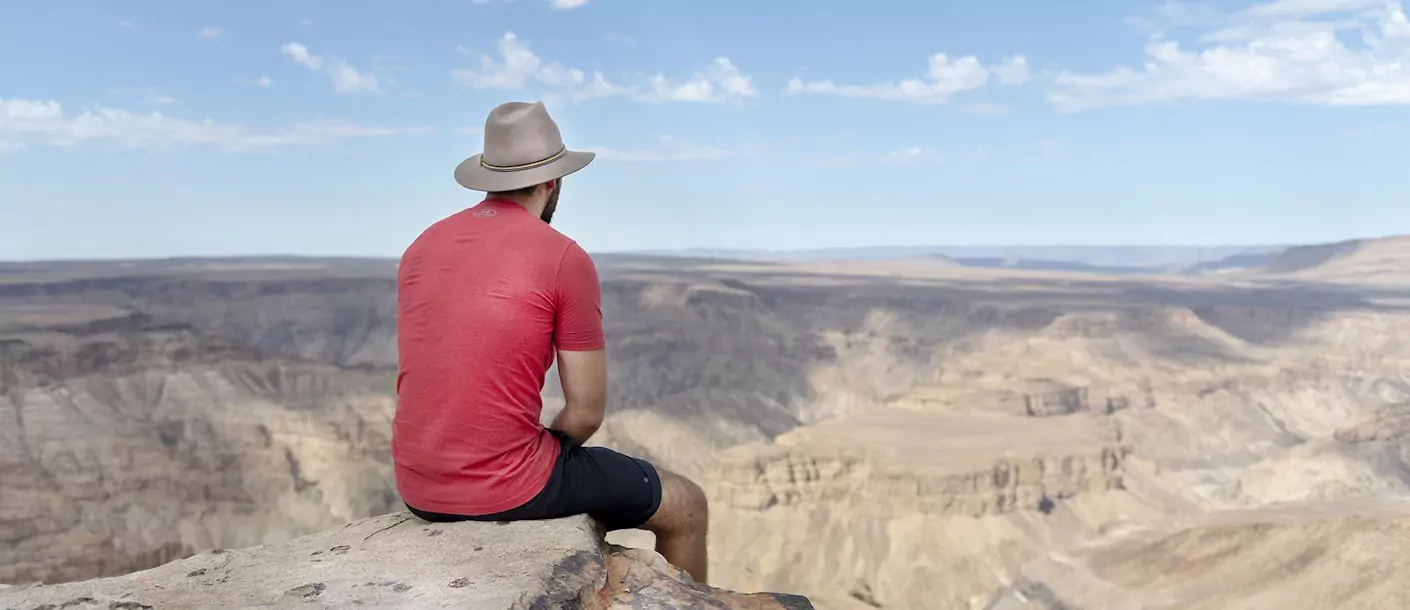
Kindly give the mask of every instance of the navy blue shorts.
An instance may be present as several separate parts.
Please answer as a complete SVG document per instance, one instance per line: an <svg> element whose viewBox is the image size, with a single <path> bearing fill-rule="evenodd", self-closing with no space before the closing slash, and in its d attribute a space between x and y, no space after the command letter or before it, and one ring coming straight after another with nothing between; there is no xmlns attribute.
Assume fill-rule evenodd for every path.
<svg viewBox="0 0 1410 610"><path fill-rule="evenodd" d="M649 520L659 508L662 497L662 485L657 471L650 463L601 447L583 447L576 444L563 432L549 429L561 444L561 451L544 489L530 501L519 507L491 515L473 516L426 512L407 505L410 512L425 520L436 522L469 521L514 521L552 519L586 513L601 522L608 531L638 528Z"/></svg>

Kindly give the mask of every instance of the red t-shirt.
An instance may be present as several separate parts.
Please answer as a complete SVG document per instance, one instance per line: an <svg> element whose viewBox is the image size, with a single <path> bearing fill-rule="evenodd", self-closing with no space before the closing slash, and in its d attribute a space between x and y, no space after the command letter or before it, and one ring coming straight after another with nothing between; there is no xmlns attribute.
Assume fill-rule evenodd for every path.
<svg viewBox="0 0 1410 610"><path fill-rule="evenodd" d="M580 246L513 202L490 199L430 226L403 254L398 274L398 402L393 424L392 449L398 490L409 505L424 511L483 516L515 508L534 498L544 488L561 447L541 424L541 390L557 349L590 352L604 347L598 278L592 261Z"/></svg>

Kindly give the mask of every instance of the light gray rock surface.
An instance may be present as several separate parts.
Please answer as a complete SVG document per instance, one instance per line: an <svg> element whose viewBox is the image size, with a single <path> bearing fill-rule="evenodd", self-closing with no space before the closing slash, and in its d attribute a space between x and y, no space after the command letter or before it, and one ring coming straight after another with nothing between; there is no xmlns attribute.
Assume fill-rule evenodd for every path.
<svg viewBox="0 0 1410 610"><path fill-rule="evenodd" d="M405 513L395 513L353 523L343 528L300 538L284 545L268 545L233 551L215 550L130 575L49 586L14 587L0 594L0 608L128 608L367 607L482 608L486 610L557 607L592 595L606 580L605 566L595 526L586 517L540 522L441 525L424 522Z"/></svg>
<svg viewBox="0 0 1410 610"><path fill-rule="evenodd" d="M133 610L188 608L458 608L478 610L592 610L662 608L734 608L750 610L805 610L813 607L804 597L771 594L739 595L698 584L653 552L606 546L597 525L587 516L536 522L435 524L426 522L402 512L361 520L339 529L300 538L284 545L268 545L239 550L214 550L147 570L122 576L53 585L0 586L0 610L94 609Z"/></svg>

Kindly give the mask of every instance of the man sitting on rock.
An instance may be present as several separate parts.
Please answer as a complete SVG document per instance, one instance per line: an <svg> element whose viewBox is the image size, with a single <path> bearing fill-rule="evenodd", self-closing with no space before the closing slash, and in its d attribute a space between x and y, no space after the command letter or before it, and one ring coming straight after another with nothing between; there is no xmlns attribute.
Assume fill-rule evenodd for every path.
<svg viewBox="0 0 1410 610"><path fill-rule="evenodd" d="M484 130L484 153L469 158L456 168L455 180L465 188L489 193L484 202L433 224L404 252L398 274L398 401L393 427L392 448L398 489L412 513L431 521L501 521L547 519L588 513L610 530L642 528L657 534L656 550L699 582L706 581L707 502L701 489L686 478L606 448L583 446L603 422L606 397L606 360L598 278L593 262L579 245L549 226L566 176L590 164L594 154L566 150L558 128L541 103L507 103L491 111ZM541 425L541 390L556 353L565 406L548 429Z"/></svg>

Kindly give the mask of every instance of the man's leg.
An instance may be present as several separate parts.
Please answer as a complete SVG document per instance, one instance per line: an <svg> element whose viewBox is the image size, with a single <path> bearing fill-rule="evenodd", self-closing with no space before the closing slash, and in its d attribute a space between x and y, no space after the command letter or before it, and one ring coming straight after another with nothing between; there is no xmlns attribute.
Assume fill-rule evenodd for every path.
<svg viewBox="0 0 1410 610"><path fill-rule="evenodd" d="M548 517L587 513L600 521L608 531L639 528L654 532L657 540L656 549L673 565L687 571L696 582L705 583L707 568L706 546L708 521L707 501L703 490L688 479L640 459L631 457L603 447L583 447L565 443L561 457L561 486L543 494L547 499L534 511Z"/></svg>
<svg viewBox="0 0 1410 610"><path fill-rule="evenodd" d="M685 477L657 467L662 489L662 498L658 511L641 527L656 534L656 549L669 563L686 571L699 583L705 584L707 577L707 549L708 505L706 497L700 487Z"/></svg>

